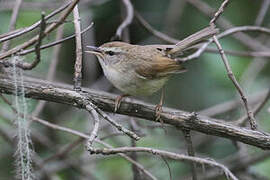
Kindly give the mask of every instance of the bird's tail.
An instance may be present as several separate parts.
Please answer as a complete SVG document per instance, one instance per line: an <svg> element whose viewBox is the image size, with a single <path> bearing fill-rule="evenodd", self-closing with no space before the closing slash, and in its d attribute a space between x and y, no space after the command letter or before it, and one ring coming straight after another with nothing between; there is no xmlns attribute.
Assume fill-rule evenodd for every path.
<svg viewBox="0 0 270 180"><path fill-rule="evenodd" d="M186 49L194 45L203 41L216 34L219 32L218 28L217 28L213 26L209 26L199 31L198 32L191 35L177 43L175 47L166 53L171 54L179 53L185 49Z"/></svg>

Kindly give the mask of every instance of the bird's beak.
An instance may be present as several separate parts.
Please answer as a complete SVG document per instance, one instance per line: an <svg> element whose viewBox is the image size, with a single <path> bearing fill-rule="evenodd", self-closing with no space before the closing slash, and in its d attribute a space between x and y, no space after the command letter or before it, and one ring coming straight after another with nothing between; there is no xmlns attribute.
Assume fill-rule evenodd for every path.
<svg viewBox="0 0 270 180"><path fill-rule="evenodd" d="M90 49L89 51L85 51L86 53L90 53L96 55L98 57L104 58L103 57L103 52L99 47L91 46L85 46Z"/></svg>

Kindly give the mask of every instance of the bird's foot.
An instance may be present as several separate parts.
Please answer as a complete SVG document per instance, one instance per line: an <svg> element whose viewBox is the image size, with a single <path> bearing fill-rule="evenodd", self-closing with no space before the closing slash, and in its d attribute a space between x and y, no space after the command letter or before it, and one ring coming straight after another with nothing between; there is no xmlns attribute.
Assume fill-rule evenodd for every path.
<svg viewBox="0 0 270 180"><path fill-rule="evenodd" d="M162 108L162 104L157 104L155 108L155 111L156 121L160 121L161 119Z"/></svg>
<svg viewBox="0 0 270 180"><path fill-rule="evenodd" d="M128 94L125 94L118 96L115 101L115 105L114 112L118 112L117 111L120 107L122 99L125 97L130 96Z"/></svg>

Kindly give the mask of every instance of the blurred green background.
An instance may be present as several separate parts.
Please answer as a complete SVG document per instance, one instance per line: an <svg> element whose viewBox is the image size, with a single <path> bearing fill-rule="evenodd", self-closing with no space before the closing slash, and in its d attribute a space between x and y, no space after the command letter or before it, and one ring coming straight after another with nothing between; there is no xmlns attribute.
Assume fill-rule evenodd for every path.
<svg viewBox="0 0 270 180"><path fill-rule="evenodd" d="M186 63L187 73L172 77L165 87L165 106L191 112L199 112L209 107L232 100L241 99L227 76L221 57L217 54L211 53L205 53L199 58ZM96 155L89 156L84 150L84 145L80 144L66 157L50 161L44 165L45 169L53 179L71 179L124 180L133 178L131 164L118 156L111 156L107 157ZM210 19L188 1L172 0L132 0L133 8L140 13L154 28L175 38L181 39L207 26ZM83 35L83 49L87 45L100 45L111 40L122 20L124 8L120 0L94 0L88 1L84 0L79 5L82 29L94 21L93 28ZM227 55L234 74L248 96L254 96L254 94L262 94L269 86L270 73L269 58L258 58ZM136 144L140 146L153 147L172 151L185 153L186 149L182 133L178 130L172 128L166 133L160 128L151 128L155 124L136 119L137 125L137 130L146 135ZM39 116L47 121L84 132L89 132L92 125L88 118L88 114L80 110L54 103L48 102ZM77 137L61 132L53 130L36 123L31 123L32 134L37 134L45 141L50 143L48 147L33 137L34 150L41 161L51 156L64 147L75 141ZM192 132L196 154L203 157L207 157L222 162L226 158L237 154L237 147L229 140ZM253 25L261 8L262 0L239 0L231 2L222 15L235 26ZM29 26L40 19L41 11L48 13L61 6L65 1L34 0L30 1L24 0L19 13L16 28L21 28ZM83 78L83 86L114 93L121 94L118 90L114 89L106 79L102 79L103 73L95 57L88 55L84 55ZM73 84L73 70L75 58L75 41L72 39L62 44L58 57L59 61L53 82ZM13 155L16 150L16 146L7 141L2 134L0 138L0 179L15 179L15 159ZM169 179L168 168L161 158L144 154L138 154L138 161L142 164L159 179ZM135 44L165 44L144 29L134 17L133 23L128 28L130 43ZM42 59L39 65L34 69L24 74L28 76L45 79L53 56L53 47L42 51ZM0 99L0 128L12 135L17 131L12 122L15 117L11 109ZM13 5L15 1L0 0L0 34L7 33ZM190 174L189 164L168 160L173 179L182 179ZM249 167L247 171L251 171L270 179L269 171L270 163L269 159L265 159ZM257 116L259 127L266 132L270 132L269 104L268 102ZM235 50L248 51L251 50L231 37L226 37L220 41L225 50ZM232 110L219 114L214 117L230 121L235 120L242 116L245 112L241 104ZM114 146L131 146L130 138L123 136L115 136L104 140ZM71 15L67 18L70 22L64 24L64 37L74 34L73 16ZM39 32L36 30L15 40L11 41L11 48L23 42ZM98 136L100 138L117 131L103 123ZM252 37L263 43L267 43L268 37L258 33L246 33ZM150 97L144 98L137 98L157 105L160 96L160 92ZM222 1L210 0L202 0L200 1L215 9L219 7ZM129 117L117 115L111 116L129 128ZM38 101L27 99L29 114L35 109ZM258 154L262 151L249 145L246 150L248 155ZM43 40L43 44L55 41L55 31ZM269 27L270 12L267 12L261 26ZM24 56L25 61L31 61L35 58L34 53ZM258 98L252 105L259 103ZM224 29L219 25L221 33ZM58 165L60 162L67 166ZM202 172L201 166L197 171ZM5 96L12 100L12 96ZM59 166L59 170L54 170ZM47 179L43 175L42 179Z"/></svg>

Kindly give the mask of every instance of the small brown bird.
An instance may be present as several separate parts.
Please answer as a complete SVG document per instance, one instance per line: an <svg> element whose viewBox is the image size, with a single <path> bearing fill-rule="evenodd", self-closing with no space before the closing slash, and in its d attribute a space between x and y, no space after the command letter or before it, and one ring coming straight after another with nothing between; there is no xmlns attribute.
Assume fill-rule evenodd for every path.
<svg viewBox="0 0 270 180"><path fill-rule="evenodd" d="M217 33L217 29L213 27L208 27L188 37L176 45L134 45L118 41L106 43L99 47L87 46L90 50L85 52L96 55L107 79L118 89L125 93L125 94L118 97L115 102L115 112L120 107L120 103L122 98L129 95L136 96L148 96L161 89L172 74L182 73L187 70L182 66L180 62L174 59L173 55L191 46L216 33ZM162 110L163 98L163 92L162 94L160 102L156 107L156 111L157 119L159 119Z"/></svg>

